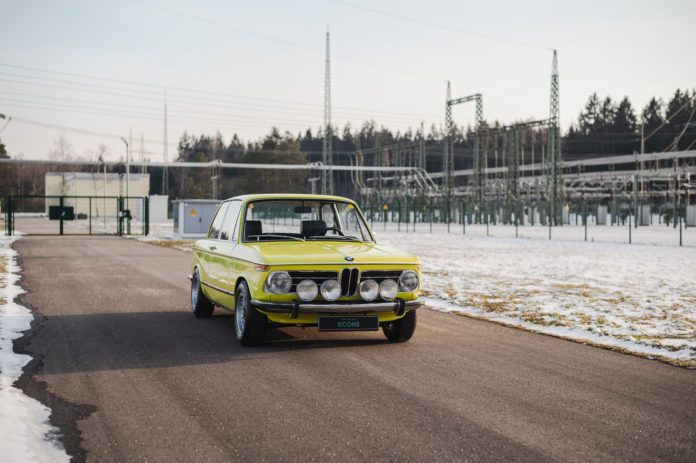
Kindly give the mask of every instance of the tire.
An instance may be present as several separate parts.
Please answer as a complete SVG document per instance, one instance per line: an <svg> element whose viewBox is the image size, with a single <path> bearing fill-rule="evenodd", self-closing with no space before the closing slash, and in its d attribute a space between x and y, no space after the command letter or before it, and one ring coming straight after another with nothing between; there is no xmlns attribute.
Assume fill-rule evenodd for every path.
<svg viewBox="0 0 696 463"><path fill-rule="evenodd" d="M212 316L214 309L214 303L204 295L201 286L200 276L198 268L195 268L191 281L191 305L193 314L197 317L202 318L208 318Z"/></svg>
<svg viewBox="0 0 696 463"><path fill-rule="evenodd" d="M383 326L383 332L389 342L404 342L409 340L413 336L416 326L416 310L410 310L400 319Z"/></svg>
<svg viewBox="0 0 696 463"><path fill-rule="evenodd" d="M263 344L267 327L267 317L254 308L251 304L251 299L248 288L247 283L243 281L238 286L235 305L234 318L235 334L238 341L243 345L251 347Z"/></svg>

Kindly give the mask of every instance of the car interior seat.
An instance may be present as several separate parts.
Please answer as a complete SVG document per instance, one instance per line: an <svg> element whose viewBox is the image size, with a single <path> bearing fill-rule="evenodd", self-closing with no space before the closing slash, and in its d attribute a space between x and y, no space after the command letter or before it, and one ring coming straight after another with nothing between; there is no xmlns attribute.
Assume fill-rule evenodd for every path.
<svg viewBox="0 0 696 463"><path fill-rule="evenodd" d="M322 220L306 220L301 222L300 233L304 238L315 236L323 236L326 234L327 228L326 222Z"/></svg>
<svg viewBox="0 0 696 463"><path fill-rule="evenodd" d="M245 220L245 239L249 239L253 236L262 234L262 224L260 220Z"/></svg>

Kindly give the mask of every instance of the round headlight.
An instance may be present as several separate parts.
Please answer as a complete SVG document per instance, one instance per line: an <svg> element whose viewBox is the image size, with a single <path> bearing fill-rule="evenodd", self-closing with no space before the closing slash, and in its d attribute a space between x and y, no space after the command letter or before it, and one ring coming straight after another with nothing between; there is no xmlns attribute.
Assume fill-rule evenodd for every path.
<svg viewBox="0 0 696 463"><path fill-rule="evenodd" d="M359 292L362 299L368 301L372 301L376 299L379 293L379 286L377 282L373 279L369 279L362 282L359 287Z"/></svg>
<svg viewBox="0 0 696 463"><path fill-rule="evenodd" d="M298 296L301 300L306 302L314 300L318 294L318 288L315 282L311 280L302 280L297 286L296 292Z"/></svg>
<svg viewBox="0 0 696 463"><path fill-rule="evenodd" d="M398 286L395 280L385 279L380 283L379 288L379 293L382 299L387 300L392 300L395 298L398 291Z"/></svg>
<svg viewBox="0 0 696 463"><path fill-rule="evenodd" d="M334 301L340 297L341 289L339 284L337 280L326 280L321 284L320 291L323 298L328 301Z"/></svg>
<svg viewBox="0 0 696 463"><path fill-rule="evenodd" d="M411 292L417 290L419 283L418 273L412 270L408 270L403 272L399 278L399 286L402 292Z"/></svg>
<svg viewBox="0 0 696 463"><path fill-rule="evenodd" d="M292 280L290 276L287 272L281 271L277 271L270 273L267 279L267 288L271 293L278 294L285 294L289 292L291 288L292 284Z"/></svg>

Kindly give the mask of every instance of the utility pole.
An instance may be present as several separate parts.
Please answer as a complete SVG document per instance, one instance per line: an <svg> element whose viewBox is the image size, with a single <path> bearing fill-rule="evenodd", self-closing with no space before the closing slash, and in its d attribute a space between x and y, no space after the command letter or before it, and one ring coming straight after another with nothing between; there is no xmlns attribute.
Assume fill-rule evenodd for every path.
<svg viewBox="0 0 696 463"><path fill-rule="evenodd" d="M425 139L424 124L425 123L421 122L420 133L420 152L419 167L424 170L426 170L426 162L425 143Z"/></svg>
<svg viewBox="0 0 696 463"><path fill-rule="evenodd" d="M129 166L129 144L127 140L123 137L121 137L121 139L124 143L126 147L126 158L127 174L126 193L126 197L128 197L129 191L128 192Z"/></svg>
<svg viewBox="0 0 696 463"><path fill-rule="evenodd" d="M323 159L324 166L322 170L322 194L333 194L333 175L332 166L333 162L332 149L331 102L330 73L330 34L327 25L326 40L325 71L324 119L324 128Z"/></svg>
<svg viewBox="0 0 696 463"><path fill-rule="evenodd" d="M145 174L147 170L145 164L145 160L144 139L144 135L141 131L140 148L140 160L142 164L141 165L141 173Z"/></svg>
<svg viewBox="0 0 696 463"><path fill-rule="evenodd" d="M126 197L128 198L129 196L130 171L130 146L133 146L132 131L132 127L129 127L129 142L127 146L127 159L126 165L127 163L126 184ZM131 209L128 206L128 199L126 201L127 209Z"/></svg>
<svg viewBox="0 0 696 463"><path fill-rule="evenodd" d="M162 180L162 195L168 195L169 189L169 179L167 163L168 163L168 153L167 112L167 91L165 88L164 103L164 123L163 146L163 161L165 164L163 167Z"/></svg>

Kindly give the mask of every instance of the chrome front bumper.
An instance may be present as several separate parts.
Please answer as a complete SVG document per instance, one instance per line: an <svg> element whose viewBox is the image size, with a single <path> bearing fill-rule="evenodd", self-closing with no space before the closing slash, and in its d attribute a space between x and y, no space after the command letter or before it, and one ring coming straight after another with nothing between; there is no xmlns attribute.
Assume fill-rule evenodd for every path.
<svg viewBox="0 0 696 463"><path fill-rule="evenodd" d="M398 299L394 301L384 302L355 302L333 303L308 303L296 301L294 302L272 302L252 300L252 305L260 310L273 313L287 313L291 314L291 318L295 318L300 314L355 314L374 313L393 312L398 315L403 314L405 310L412 310L417 309L425 303L424 299L420 298L414 300L406 301Z"/></svg>

